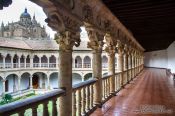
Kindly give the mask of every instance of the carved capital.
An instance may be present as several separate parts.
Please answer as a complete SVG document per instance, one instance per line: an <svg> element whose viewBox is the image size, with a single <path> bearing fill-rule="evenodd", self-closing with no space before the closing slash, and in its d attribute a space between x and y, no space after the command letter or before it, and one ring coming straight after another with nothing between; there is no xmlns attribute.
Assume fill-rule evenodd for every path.
<svg viewBox="0 0 175 116"><path fill-rule="evenodd" d="M117 45L115 46L117 46L117 50L119 54L123 54L124 52L124 45L119 41L117 41Z"/></svg>
<svg viewBox="0 0 175 116"><path fill-rule="evenodd" d="M72 51L74 44L77 48L79 46L81 41L80 38L80 33L78 32L76 33L68 31L64 31L66 32L58 33L60 34L55 37L56 42L59 44L59 48L62 52L63 51L67 52Z"/></svg>
<svg viewBox="0 0 175 116"><path fill-rule="evenodd" d="M105 49L105 50L108 54L109 55L115 55L116 49L116 43L112 36L110 34L106 34L105 37L106 41L106 45L107 45Z"/></svg>
<svg viewBox="0 0 175 116"><path fill-rule="evenodd" d="M88 29L86 28L90 42L88 42L88 46L87 47L92 49L93 50L97 52L102 52L102 48L104 43L103 42L104 35L101 33L97 32L97 31L92 29Z"/></svg>

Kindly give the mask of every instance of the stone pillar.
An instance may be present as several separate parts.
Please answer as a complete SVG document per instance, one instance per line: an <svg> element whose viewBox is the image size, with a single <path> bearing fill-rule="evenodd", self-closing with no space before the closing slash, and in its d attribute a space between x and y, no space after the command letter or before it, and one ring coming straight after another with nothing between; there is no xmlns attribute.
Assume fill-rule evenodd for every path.
<svg viewBox="0 0 175 116"><path fill-rule="evenodd" d="M2 94L6 93L5 92L5 81L7 80L2 80L2 86L3 84L2 89L3 89Z"/></svg>
<svg viewBox="0 0 175 116"><path fill-rule="evenodd" d="M33 89L33 85L32 78L33 76L31 74L30 79L30 89Z"/></svg>
<svg viewBox="0 0 175 116"><path fill-rule="evenodd" d="M19 77L18 80L18 91L20 91L21 87L21 77Z"/></svg>
<svg viewBox="0 0 175 116"><path fill-rule="evenodd" d="M118 71L121 72L121 81L120 79L121 82L120 83L122 88L124 84L123 73L124 68L123 65L123 54L122 50L123 52L122 47L119 47L118 50Z"/></svg>
<svg viewBox="0 0 175 116"><path fill-rule="evenodd" d="M95 77L97 80L97 81L94 87L94 104L100 107L102 106L102 79L101 81L102 75L102 56L101 58L102 52L103 42L104 36L103 34L98 32L94 29L93 30L90 26L90 29L87 25L86 29L88 33L88 35L90 42L88 42L88 48L91 48L92 49L93 57L92 64L93 64L92 66L94 79Z"/></svg>
<svg viewBox="0 0 175 116"><path fill-rule="evenodd" d="M47 66L49 69L49 65L50 63L49 58L47 58L47 62L48 66Z"/></svg>
<svg viewBox="0 0 175 116"><path fill-rule="evenodd" d="M3 68L5 69L6 68L5 65L6 65L5 62L5 56L3 56Z"/></svg>
<svg viewBox="0 0 175 116"><path fill-rule="evenodd" d="M13 63L13 57L11 55L11 68L14 68Z"/></svg>
<svg viewBox="0 0 175 116"><path fill-rule="evenodd" d="M20 68L20 57L18 55L18 68Z"/></svg>
<svg viewBox="0 0 175 116"><path fill-rule="evenodd" d="M130 52L130 58L129 56L130 60L130 68L131 72L130 76L130 80L132 80L132 74L133 76L132 72L133 74L132 67L132 54Z"/></svg>
<svg viewBox="0 0 175 116"><path fill-rule="evenodd" d="M115 58L116 46L116 42L114 42L112 36L110 34L106 34L105 37L107 46L106 46L105 50L108 54L108 74L113 76L111 77L110 78L110 94L113 94L114 96L115 90Z"/></svg>
<svg viewBox="0 0 175 116"><path fill-rule="evenodd" d="M66 90L66 92L65 96L63 96L59 97L59 105L58 109L59 116L71 116L72 114L72 56L73 46L79 46L80 42L80 34L79 32L75 33L67 31L61 33L60 34L57 38L56 36L56 40L59 45L59 75L60 73L59 80L59 88Z"/></svg>
<svg viewBox="0 0 175 116"><path fill-rule="evenodd" d="M47 89L50 89L50 78L51 77L47 76L47 82L48 86Z"/></svg>
<svg viewBox="0 0 175 116"><path fill-rule="evenodd" d="M30 59L30 68L33 68L33 58L35 57L31 56Z"/></svg>
<svg viewBox="0 0 175 116"><path fill-rule="evenodd" d="M24 56L24 68L26 68L26 61L27 57Z"/></svg>
<svg viewBox="0 0 175 116"><path fill-rule="evenodd" d="M39 66L41 69L41 58L43 57L39 57Z"/></svg>
<svg viewBox="0 0 175 116"><path fill-rule="evenodd" d="M129 51L126 51L125 56L125 70L127 70L127 83L129 83L129 78L128 65L128 53L127 52Z"/></svg>
<svg viewBox="0 0 175 116"><path fill-rule="evenodd" d="M108 71L109 75L113 75L110 79L110 93L113 94L114 94L115 90L115 53L111 54L109 52L108 66Z"/></svg>

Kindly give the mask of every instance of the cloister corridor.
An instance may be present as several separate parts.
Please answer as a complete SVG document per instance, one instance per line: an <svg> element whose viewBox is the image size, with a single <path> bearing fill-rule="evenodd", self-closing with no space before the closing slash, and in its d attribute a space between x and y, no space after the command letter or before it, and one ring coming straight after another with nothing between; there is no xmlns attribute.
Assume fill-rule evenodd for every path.
<svg viewBox="0 0 175 116"><path fill-rule="evenodd" d="M175 81L173 81L173 78L167 75L166 70L162 69L146 68L135 78L129 83L131 84L126 85L125 88L120 91L116 96L112 98L103 105L102 108L98 108L95 112L90 115L93 116L175 116ZM148 112L152 110L156 112L157 110L159 113L151 114ZM160 115L160 111L165 112L161 114Z"/></svg>

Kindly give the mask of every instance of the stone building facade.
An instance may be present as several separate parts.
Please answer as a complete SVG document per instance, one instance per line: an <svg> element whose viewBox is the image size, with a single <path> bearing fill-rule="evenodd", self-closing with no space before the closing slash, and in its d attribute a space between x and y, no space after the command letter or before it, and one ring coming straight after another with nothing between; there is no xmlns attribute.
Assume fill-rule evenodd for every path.
<svg viewBox="0 0 175 116"><path fill-rule="evenodd" d="M16 37L33 38L48 38L48 36L45 30L45 26L41 27L40 23L38 23L35 17L35 14L32 19L31 16L27 11L27 9L25 9L25 11L21 14L20 18L21 19L17 22L8 23L7 25L4 25L3 21L1 24L0 31L0 37L8 37L8 38L12 37Z"/></svg>

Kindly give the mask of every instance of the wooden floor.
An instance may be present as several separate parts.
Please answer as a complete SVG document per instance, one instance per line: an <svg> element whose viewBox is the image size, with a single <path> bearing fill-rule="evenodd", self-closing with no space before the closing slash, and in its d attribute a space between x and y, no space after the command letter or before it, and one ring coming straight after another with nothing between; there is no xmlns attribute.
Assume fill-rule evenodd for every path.
<svg viewBox="0 0 175 116"><path fill-rule="evenodd" d="M175 82L171 76L167 76L165 70L163 69L157 69L149 68L151 69L146 69L141 73L122 90L114 97L105 103L101 109L99 107L93 114L92 112L91 116L175 116Z"/></svg>

